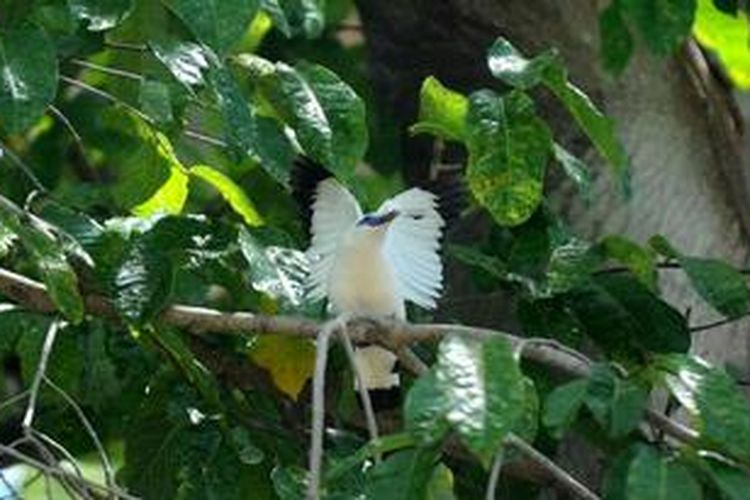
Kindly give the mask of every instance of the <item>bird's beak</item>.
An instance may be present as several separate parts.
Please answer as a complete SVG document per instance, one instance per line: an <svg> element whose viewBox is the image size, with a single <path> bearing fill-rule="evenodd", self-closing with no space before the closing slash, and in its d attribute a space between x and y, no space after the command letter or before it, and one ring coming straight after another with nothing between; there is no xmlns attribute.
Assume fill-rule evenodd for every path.
<svg viewBox="0 0 750 500"><path fill-rule="evenodd" d="M394 220L399 214L399 212L395 210L393 210L381 216L381 217L382 224L388 224Z"/></svg>

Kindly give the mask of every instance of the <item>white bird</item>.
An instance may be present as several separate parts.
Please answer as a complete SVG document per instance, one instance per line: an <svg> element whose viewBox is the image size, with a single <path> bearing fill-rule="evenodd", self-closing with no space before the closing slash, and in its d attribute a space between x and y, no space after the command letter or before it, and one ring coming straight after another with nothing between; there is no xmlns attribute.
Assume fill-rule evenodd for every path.
<svg viewBox="0 0 750 500"><path fill-rule="evenodd" d="M405 302L409 301L427 309L435 309L442 290L443 268L439 252L441 236L445 222L439 212L437 195L419 188L411 188L386 201L373 213L363 214L359 204L352 194L333 177L328 177L312 185L311 244L306 253L310 262L309 297L314 300L327 298L332 313L347 313L406 318ZM358 347L355 352L357 366L368 390L390 389L399 386L399 378L394 369L397 357L389 351L378 346Z"/></svg>

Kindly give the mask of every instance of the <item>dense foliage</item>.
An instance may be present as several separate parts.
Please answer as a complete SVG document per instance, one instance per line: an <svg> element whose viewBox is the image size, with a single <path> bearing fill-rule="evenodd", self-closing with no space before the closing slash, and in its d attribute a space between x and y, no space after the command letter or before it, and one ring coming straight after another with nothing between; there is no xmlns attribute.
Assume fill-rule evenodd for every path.
<svg viewBox="0 0 750 500"><path fill-rule="evenodd" d="M399 189L398 131L376 103L367 78L361 37L346 24L353 5L344 0L0 0L0 267L43 281L58 312L41 315L31 303L0 303L0 355L6 367L0 406L0 456L12 462L32 457L53 464L76 456L88 478L99 482L97 436L114 462L117 486L143 498L300 498L305 496L310 418L309 390L316 350L311 338L276 335L210 335L172 324L159 314L172 303L325 319L325 305L308 303L304 296L306 234L288 190L291 161L300 153L320 162L370 206ZM323 485L325 498L481 498L492 463L509 467L526 459L508 440L522 440L551 455L565 435L583 435L607 456L602 496L613 499L749 498L750 409L728 372L689 354L692 329L687 316L660 297L660 275L682 272L723 323L750 313L750 292L741 271L721 261L686 254L658 234L644 246L618 235L587 242L571 232L544 200L547 169L560 168L589 198L590 168L558 142L534 101L542 91L557 99L609 166L612 188L626 202L629 193L628 154L618 142L615 125L569 77L563 60L553 48L537 55L524 54L501 36L487 51L487 66L498 86L461 94L425 73L418 120L409 131L462 147L466 154L465 180L473 200L469 212L485 211L493 223L486 239L472 246L446 244L445 256L476 270L475 285L480 293L501 289L513 296L519 332L528 342L598 353L586 377L562 378L538 362L530 362L504 338L453 335L414 347L431 369L420 376L404 372L405 394L395 431L369 443L344 350L334 344L330 366ZM637 42L664 56L676 49L691 34L716 53L737 86L750 86L747 16L741 2L697 0L613 0L600 16L603 66L615 73L623 71ZM653 394L667 398L667 416L683 415L697 433L676 439L643 422ZM534 495L539 486L528 480L502 479L500 489L516 499ZM21 432L30 389L38 391L32 431ZM117 317L98 316L86 296L111 300ZM76 490L75 474L53 480L54 487ZM48 363L43 345L53 339ZM43 491L41 478L28 488Z"/></svg>

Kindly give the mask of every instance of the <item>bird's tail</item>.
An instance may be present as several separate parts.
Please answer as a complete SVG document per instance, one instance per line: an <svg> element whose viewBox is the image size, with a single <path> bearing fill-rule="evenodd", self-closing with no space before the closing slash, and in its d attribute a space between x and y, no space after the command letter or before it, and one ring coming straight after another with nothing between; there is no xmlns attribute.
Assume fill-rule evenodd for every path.
<svg viewBox="0 0 750 500"><path fill-rule="evenodd" d="M390 409L398 405L400 398L400 379L397 369L397 357L390 351L378 346L371 345L364 347L355 347L355 363L362 379L364 386L368 391L374 407L376 411ZM359 389L359 381L355 376L355 389Z"/></svg>

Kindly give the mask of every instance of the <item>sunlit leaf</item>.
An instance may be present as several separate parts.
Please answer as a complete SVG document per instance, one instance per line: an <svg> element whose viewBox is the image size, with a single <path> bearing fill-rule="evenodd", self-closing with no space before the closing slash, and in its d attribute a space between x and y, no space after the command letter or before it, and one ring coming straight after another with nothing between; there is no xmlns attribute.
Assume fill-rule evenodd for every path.
<svg viewBox="0 0 750 500"><path fill-rule="evenodd" d="M509 344L502 338L483 341L457 336L446 338L440 345L436 370L438 385L445 398L448 410L445 417L469 447L486 463L499 448L505 436L516 428L525 411L525 393L523 377Z"/></svg>
<svg viewBox="0 0 750 500"><path fill-rule="evenodd" d="M553 149L554 156L557 161L562 167L568 177L574 182L581 194L584 200L590 201L592 179L591 178L591 173L588 166L581 160L555 142Z"/></svg>
<svg viewBox="0 0 750 500"><path fill-rule="evenodd" d="M153 40L148 43L155 56L167 67L171 73L177 80L188 88L205 83L204 74L209 65L207 58L202 48L197 44L190 42L178 41L166 39L157 41Z"/></svg>
<svg viewBox="0 0 750 500"><path fill-rule="evenodd" d="M460 141L465 139L465 123L468 110L468 100L465 96L442 85L436 78L431 76L424 80L420 92L419 114L418 122L410 127L411 133L429 133L449 140Z"/></svg>
<svg viewBox="0 0 750 500"><path fill-rule="evenodd" d="M736 86L745 90L750 89L750 49L747 42L750 37L750 30L748 26L748 17L745 12L736 10L734 15L719 11L710 0L697 0L697 9L693 32L700 43L717 54L723 66Z"/></svg>
<svg viewBox="0 0 750 500"><path fill-rule="evenodd" d="M658 277L653 252L620 235L611 235L605 237L598 243L597 248L606 258L612 259L624 265L646 286L654 292L657 288L657 281Z"/></svg>
<svg viewBox="0 0 750 500"><path fill-rule="evenodd" d="M44 31L30 24L26 24L12 29L0 30L0 127L12 133L20 132L33 124L44 112L55 97L58 84L58 64L54 45Z"/></svg>
<svg viewBox="0 0 750 500"><path fill-rule="evenodd" d="M257 211L252 201L248 198L243 189L234 182L231 178L211 167L203 165L195 166L190 169L190 174L199 178L210 184L219 191L222 196L229 204L236 213L241 216L247 225L252 226L258 226L263 224L263 219Z"/></svg>
<svg viewBox="0 0 750 500"><path fill-rule="evenodd" d="M750 429L750 407L737 386L723 369L711 366L700 358L676 355L658 357L656 365L666 372L665 381L673 394L692 415L702 440L709 444L727 451L741 460L750 461L750 435L742 429Z"/></svg>
<svg viewBox="0 0 750 500"><path fill-rule="evenodd" d="M502 98L490 90L483 90L470 95L466 126L469 161L467 176L469 187L480 204L484 206L500 225L519 225L530 217L541 201L544 175L551 146L551 134L545 123L535 115L531 100L523 94L514 93Z"/></svg>
<svg viewBox="0 0 750 500"><path fill-rule="evenodd" d="M189 179L181 165L172 165L170 169L170 175L167 181L146 201L132 209L133 214L142 217L147 217L158 214L179 214L182 210L188 195L188 183Z"/></svg>
<svg viewBox="0 0 750 500"><path fill-rule="evenodd" d="M364 103L354 90L334 73L322 66L309 63L299 63L294 67L281 63L276 63L274 72L263 77L262 86L266 96L286 122L295 130L297 139L307 155L321 163L342 178L351 176L355 167L362 158L366 150L368 141Z"/></svg>
<svg viewBox="0 0 750 500"><path fill-rule="evenodd" d="M259 366L268 370L275 386L295 401L304 387L313 374L315 361L315 345L310 340L282 335L261 335L253 341L249 355L253 362Z"/></svg>

